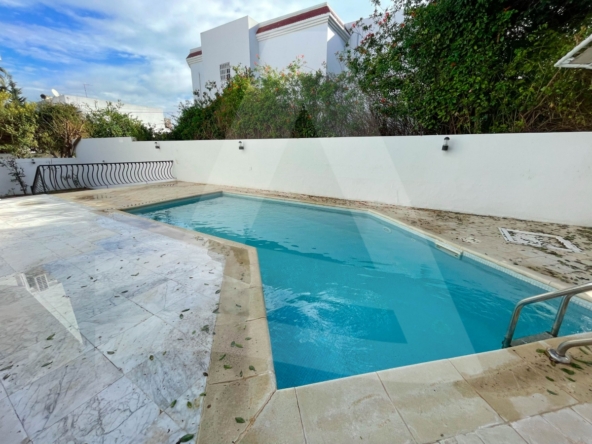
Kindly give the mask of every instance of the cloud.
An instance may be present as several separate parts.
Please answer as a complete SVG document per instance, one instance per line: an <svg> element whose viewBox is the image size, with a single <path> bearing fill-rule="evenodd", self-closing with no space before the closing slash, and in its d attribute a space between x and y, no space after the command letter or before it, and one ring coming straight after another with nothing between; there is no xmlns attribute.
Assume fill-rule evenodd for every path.
<svg viewBox="0 0 592 444"><path fill-rule="evenodd" d="M142 105L162 107L167 112L175 112L180 101L191 98L191 75L185 61L189 49L200 45L200 32L249 14L260 22L313 5L316 1L295 0L287 2L243 0L158 1L154 0L104 0L97 2L78 0L0 0L0 54L3 66L10 70L30 100L37 100L40 93L55 88L63 94L84 94L84 84L90 84L88 96ZM362 0L342 0L335 7L344 20L349 21L371 12L371 5Z"/></svg>

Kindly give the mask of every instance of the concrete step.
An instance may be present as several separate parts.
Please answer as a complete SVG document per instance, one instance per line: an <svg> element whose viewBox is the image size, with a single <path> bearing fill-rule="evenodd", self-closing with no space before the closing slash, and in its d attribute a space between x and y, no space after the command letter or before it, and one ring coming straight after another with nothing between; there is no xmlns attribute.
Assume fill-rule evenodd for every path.
<svg viewBox="0 0 592 444"><path fill-rule="evenodd" d="M538 334L529 336L521 338L515 339L511 344L512 347L526 344L540 341L544 341L544 340L553 338L553 337L550 333L546 332Z"/></svg>

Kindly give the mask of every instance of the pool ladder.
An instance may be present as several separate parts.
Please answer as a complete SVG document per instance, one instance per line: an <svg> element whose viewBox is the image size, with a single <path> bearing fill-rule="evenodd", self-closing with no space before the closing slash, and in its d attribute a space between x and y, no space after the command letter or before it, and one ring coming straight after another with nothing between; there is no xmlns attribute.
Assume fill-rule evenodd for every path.
<svg viewBox="0 0 592 444"><path fill-rule="evenodd" d="M592 291L592 282L562 290L555 291L523 299L515 306L511 320L505 337L501 346L505 348L551 338L552 337L557 337L566 313L571 298L581 293ZM513 338L521 312L522 308L530 304L559 298L563 298L552 327L551 331L513 341ZM567 350L575 346L592 345L592 338L564 342L555 350L549 350L548 353L550 357L558 362L562 362L561 359L569 359L566 355Z"/></svg>

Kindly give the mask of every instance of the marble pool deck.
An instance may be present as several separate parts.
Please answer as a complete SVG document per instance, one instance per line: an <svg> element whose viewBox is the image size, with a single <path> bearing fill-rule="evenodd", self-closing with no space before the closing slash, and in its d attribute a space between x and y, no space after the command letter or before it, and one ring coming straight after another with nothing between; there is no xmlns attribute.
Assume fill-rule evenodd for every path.
<svg viewBox="0 0 592 444"><path fill-rule="evenodd" d="M574 367L553 366L541 351L563 339L373 373L291 389L276 390L269 336L255 249L133 216L117 210L217 191L246 192L259 195L372 210L425 231L556 287L592 280L592 234L585 228L442 212L177 182L164 184L0 200L0 435L3 443L119 442L176 443L184 439L205 444L228 443L479 443L592 443L592 348L576 349ZM497 233L498 226L567 236L585 252L559 255L525 246L506 244Z"/></svg>

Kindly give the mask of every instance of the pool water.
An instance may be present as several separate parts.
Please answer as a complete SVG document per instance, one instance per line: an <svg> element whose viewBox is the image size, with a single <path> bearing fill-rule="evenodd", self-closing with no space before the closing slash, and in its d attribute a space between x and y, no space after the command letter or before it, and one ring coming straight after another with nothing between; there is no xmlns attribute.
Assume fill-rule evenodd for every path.
<svg viewBox="0 0 592 444"><path fill-rule="evenodd" d="M546 288L518 278L464 255L460 260L436 248L433 242L375 216L366 213L265 199L219 194L137 209L130 212L144 217L256 247L258 252L278 388L287 388L406 365L499 349L515 304L523 298L546 292ZM548 331L554 320L557 303L540 303L524 308L515 338ZM562 335L592 330L592 312L572 302L561 330Z"/></svg>

